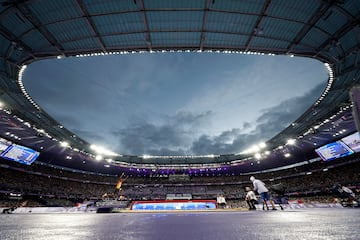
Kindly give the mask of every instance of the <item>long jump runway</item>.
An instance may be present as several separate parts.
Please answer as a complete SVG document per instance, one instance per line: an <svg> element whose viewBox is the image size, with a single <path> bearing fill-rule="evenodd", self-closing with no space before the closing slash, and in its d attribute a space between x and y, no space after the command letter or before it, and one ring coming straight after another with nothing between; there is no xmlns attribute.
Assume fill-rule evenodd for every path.
<svg viewBox="0 0 360 240"><path fill-rule="evenodd" d="M274 240L316 240L351 239L360 240L360 209L347 209L306 209L278 211L251 211L227 212L223 211L207 212L194 212L120 213L106 214L84 213L44 214L7 214L0 215L0 239L21 239L42 240L83 239L90 240L95 239L154 240L237 240L242 239L251 240L255 239Z"/></svg>

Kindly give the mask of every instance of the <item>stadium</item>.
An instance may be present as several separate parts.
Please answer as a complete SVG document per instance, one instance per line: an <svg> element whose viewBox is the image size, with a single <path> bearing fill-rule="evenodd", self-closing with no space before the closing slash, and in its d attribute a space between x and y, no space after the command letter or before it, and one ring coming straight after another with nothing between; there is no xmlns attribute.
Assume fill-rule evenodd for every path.
<svg viewBox="0 0 360 240"><path fill-rule="evenodd" d="M182 239L186 238L195 239L285 239L357 239L358 207L360 184L359 90L360 72L360 2L356 0L319 0L315 1L255 0L238 1L232 0L124 0L120 1L80 0L2 0L0 8L0 99L1 103L0 140L0 200L2 212L14 215L1 215L0 238L9 239L56 239L80 239L84 238L105 239ZM108 156L106 150L97 148L67 129L38 105L28 93L22 81L26 66L34 62L52 58L89 57L112 55L153 53L178 53L182 52L243 54L248 55L280 55L311 58L323 62L328 72L327 86L316 101L294 122L266 142L267 147L240 153L180 156L122 155ZM251 176L261 179L267 186L284 186L280 202L276 202L279 212L263 211L259 203L257 211L247 212L245 187L252 187ZM346 186L355 197L349 197L338 191L338 186ZM216 201L222 195L226 200L225 207ZM259 232L259 223L264 229ZM111 214L89 214L103 212ZM99 161L100 154L105 159ZM86 234L77 229L85 229Z"/></svg>

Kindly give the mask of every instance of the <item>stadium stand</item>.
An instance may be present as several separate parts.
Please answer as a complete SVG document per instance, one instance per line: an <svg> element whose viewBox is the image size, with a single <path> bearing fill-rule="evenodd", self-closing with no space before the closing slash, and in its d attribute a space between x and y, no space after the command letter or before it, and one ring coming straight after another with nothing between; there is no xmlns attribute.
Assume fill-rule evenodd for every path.
<svg viewBox="0 0 360 240"><path fill-rule="evenodd" d="M28 204L37 205L33 202L46 206L63 205L67 206L88 200L100 200L103 194L112 192L115 187L118 176L104 176L92 174L80 174L75 170L71 171L38 164L28 166L1 160L0 190L1 194L1 206L8 205L10 200L17 202L25 200L32 200ZM348 187L358 194L360 190L360 159L355 158L327 163L322 161L317 161L294 168L255 174L269 186L281 183L285 186L286 191L285 195L290 199L309 199L328 202L336 198L332 191L333 183L339 183ZM193 199L216 199L216 194L223 194L228 201L229 206L243 205L245 194L243 186L251 186L249 174L234 176L218 176L212 177L194 176L187 180L175 182L173 179L148 177L130 177L124 184L124 194L128 200L165 200L167 194L191 194ZM14 197L15 193L20 197Z"/></svg>

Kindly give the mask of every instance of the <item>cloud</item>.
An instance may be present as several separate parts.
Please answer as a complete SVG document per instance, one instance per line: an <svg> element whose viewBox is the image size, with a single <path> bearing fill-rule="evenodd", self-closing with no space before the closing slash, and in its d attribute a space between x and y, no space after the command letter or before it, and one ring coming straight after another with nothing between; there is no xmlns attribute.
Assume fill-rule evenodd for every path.
<svg viewBox="0 0 360 240"><path fill-rule="evenodd" d="M163 155L174 155L189 154L189 148L194 138L201 129L206 128L211 120L212 113L211 111L195 114L188 112L181 111L174 116L168 116L167 121L162 124L156 124L145 121L132 124L130 127L123 128L113 131L113 135L119 140L119 149L122 154L134 154L138 155L140 154Z"/></svg>
<svg viewBox="0 0 360 240"><path fill-rule="evenodd" d="M270 139L299 117L315 100L324 88L322 84L310 91L311 86L323 80L323 76L313 70L323 67L323 64L317 61L305 62L300 59L300 63L289 65L289 58L252 59L251 57L240 61L232 55L203 55L199 58L188 58L184 55L151 55L133 55L129 58L122 57L78 59L69 58L69 65L61 60L49 61L46 66L34 64L28 71L34 74L31 81L34 85L29 84L29 91L42 108L66 127L87 141L103 142L107 141L106 147L123 154L151 154L156 155L165 154L170 155L185 154L236 153L259 141ZM63 68L56 68L57 64Z"/></svg>
<svg viewBox="0 0 360 240"><path fill-rule="evenodd" d="M241 126L246 122L251 124L247 127L252 128L258 117L263 113L260 108L272 108L276 103L282 102L297 96L301 97L311 90L313 86L319 83L323 83L326 75L321 71L325 69L321 62L313 60L298 58L296 62L286 57L266 58L268 57L256 58L249 58L246 66L236 67L231 65L232 71L219 71L212 75L208 76L209 80L201 90L201 94L197 94L186 103L182 108L186 111L193 111L198 112L210 109L214 112L214 122L218 123L216 129L212 129L214 135L219 135L223 131L233 128L237 128Z"/></svg>
<svg viewBox="0 0 360 240"><path fill-rule="evenodd" d="M161 155L172 155L193 154L197 155L210 154L222 154L237 153L261 141L265 141L271 138L284 129L301 115L316 99L320 94L324 88L324 84L320 84L309 92L302 96L293 98L283 101L277 105L270 108L263 109L261 115L252 123L247 122L243 123L242 128L233 128L222 132L215 136L211 136L205 133L211 124L211 120L214 114L210 111L199 113L194 113L183 111L179 112L174 116L169 116L166 123L161 124L155 124L145 121L137 123L129 127L119 129L113 132L119 141L120 148L123 154L131 154L138 155L142 154Z"/></svg>
<svg viewBox="0 0 360 240"><path fill-rule="evenodd" d="M277 106L270 108L264 110L262 114L258 117L257 121L257 126L253 133L259 135L261 135L267 138L271 137L275 134L279 132L289 125L290 123L294 121L304 113L308 107L312 105L316 99L321 93L325 87L325 83L322 83L313 88L311 91L302 96L298 97L291 98L282 102Z"/></svg>
<svg viewBox="0 0 360 240"><path fill-rule="evenodd" d="M224 154L240 152L261 141L265 141L273 137L298 118L312 104L324 89L324 84L319 84L309 92L302 96L289 99L282 102L276 106L269 108L263 110L261 115L259 116L254 124L247 123L243 125L247 127L251 125L255 125L255 129L248 133L241 133L241 129L233 129L229 131L225 131L219 135L214 137L203 135L193 142L191 148L192 154L208 154L212 153L217 154Z"/></svg>
<svg viewBox="0 0 360 240"><path fill-rule="evenodd" d="M240 129L232 129L228 131L225 131L218 136L212 137L207 135L203 135L194 141L191 147L191 152L196 155L213 154L217 154L232 153L236 152L234 150L242 147L246 142L247 135L240 134Z"/></svg>

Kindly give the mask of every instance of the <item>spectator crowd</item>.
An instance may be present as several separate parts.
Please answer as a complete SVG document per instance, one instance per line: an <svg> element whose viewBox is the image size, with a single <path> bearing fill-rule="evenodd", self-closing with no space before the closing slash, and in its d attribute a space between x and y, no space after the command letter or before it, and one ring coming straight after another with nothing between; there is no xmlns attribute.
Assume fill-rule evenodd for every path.
<svg viewBox="0 0 360 240"><path fill-rule="evenodd" d="M51 167L41 164L35 164L28 166L0 159L0 206L10 204L18 199L12 199L11 194L18 194L24 198L28 198L31 205L69 205L89 199L99 200L103 194L113 192L119 177L74 171ZM252 187L249 177L255 173L244 174L213 176L193 176L175 181L165 177L129 177L122 187L122 194L131 200L156 200L165 199L167 194L183 193L192 195L193 199L215 199L220 194L225 197L228 206L234 207L243 206L246 194L245 187ZM327 163L319 161L288 169L258 173L254 175L270 187L281 182L285 187L288 198L314 199L318 201L331 201L333 196L331 190L335 183L339 183L348 187L358 194L360 187L360 158L344 161L335 161Z"/></svg>

